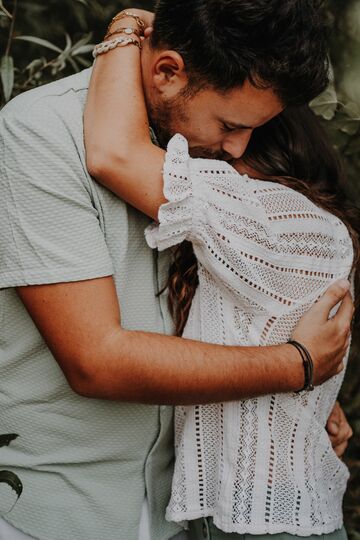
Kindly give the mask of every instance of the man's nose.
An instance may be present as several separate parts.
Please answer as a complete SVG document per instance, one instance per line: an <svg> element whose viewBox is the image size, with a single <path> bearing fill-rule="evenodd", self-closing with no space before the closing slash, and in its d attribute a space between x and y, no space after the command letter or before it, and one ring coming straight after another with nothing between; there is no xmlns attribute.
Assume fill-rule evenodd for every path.
<svg viewBox="0 0 360 540"><path fill-rule="evenodd" d="M226 153L232 156L232 158L237 159L241 157L244 153L247 147L250 140L252 134L252 130L247 130L237 131L228 135L224 140L222 146L222 150Z"/></svg>

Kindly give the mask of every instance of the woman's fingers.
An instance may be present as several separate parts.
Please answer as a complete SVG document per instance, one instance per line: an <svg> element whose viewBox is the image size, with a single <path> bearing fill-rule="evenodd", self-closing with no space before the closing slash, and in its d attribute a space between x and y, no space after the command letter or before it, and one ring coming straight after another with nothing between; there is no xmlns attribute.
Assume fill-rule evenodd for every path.
<svg viewBox="0 0 360 540"><path fill-rule="evenodd" d="M151 26L147 27L144 31L144 37L147 38L151 36L149 35L151 35L153 31L153 27Z"/></svg>

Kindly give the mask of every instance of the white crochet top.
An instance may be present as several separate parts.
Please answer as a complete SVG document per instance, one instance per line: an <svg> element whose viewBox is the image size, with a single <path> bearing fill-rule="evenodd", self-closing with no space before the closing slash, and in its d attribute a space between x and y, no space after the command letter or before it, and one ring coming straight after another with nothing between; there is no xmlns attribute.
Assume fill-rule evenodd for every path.
<svg viewBox="0 0 360 540"><path fill-rule="evenodd" d="M277 183L256 180L240 174L225 162L189 158L187 141L179 134L170 141L164 169L164 193L168 201L159 211L159 225L153 224L146 232L149 245L163 250L186 239L192 242L199 265L199 283L183 337L227 345L272 345L287 342L297 322L334 280L349 277L353 259L353 248L347 229L339 219L316 206L302 194ZM285 532L302 536L328 533L342 527L342 499L349 475L347 467L334 453L325 426L343 380L343 373L310 392L278 394L235 402L176 408L176 462L171 497L166 518L179 522L212 515L216 526L226 532L261 534Z"/></svg>

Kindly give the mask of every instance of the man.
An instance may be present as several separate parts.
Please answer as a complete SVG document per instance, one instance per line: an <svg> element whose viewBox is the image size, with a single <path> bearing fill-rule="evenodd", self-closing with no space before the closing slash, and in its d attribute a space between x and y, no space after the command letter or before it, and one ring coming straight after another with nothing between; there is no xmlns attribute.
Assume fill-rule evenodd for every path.
<svg viewBox="0 0 360 540"><path fill-rule="evenodd" d="M164 294L157 297L166 279L169 257L149 251L142 235L148 220L93 181L85 165L82 118L90 74L89 70L19 97L4 109L1 120L1 222L0 243L1 330L2 342L0 371L2 431L19 433L20 437L7 448L1 449L2 465L20 475L25 491L10 514L3 516L11 526L4 537L10 540L17 530L40 540L136 540L145 492L151 512L151 539L168 540L179 528L164 521L164 511L169 495L172 466L172 410L165 405L231 400L266 393L300 390L304 383L303 362L288 344L272 348L237 348L199 343L161 335L173 332ZM169 98L181 98L183 88L172 86L172 75L182 58L177 49L164 56L163 40L155 41L160 32L171 31L181 41L180 13L185 27L192 20L195 43L183 52L189 66L199 43L204 46L214 40L214 25L208 24L216 9L222 16L215 30L233 35L233 48L238 49L243 36L236 34L236 17L240 20L248 3L238 0L231 2L160 2L158 7L159 31L154 33L154 48L145 59L144 72L149 105L158 135L163 142L181 117L182 111L169 109ZM325 49L313 33L318 20L302 20L298 2L286 2L288 10L265 4L249 13L244 28L262 13L263 29L269 31L262 46L276 42L279 23L289 41L279 81L294 97L303 91L306 101L321 91L326 82ZM214 143L214 100L223 113L235 110L246 86L249 91L248 114L259 125L279 112L272 99L264 100L248 86L249 73L245 70L241 85L236 72L233 86L216 87L210 100L201 102L203 116L196 121L195 110L188 131L196 152L237 157L244 151L254 125L250 122L226 126L231 130ZM346 347L353 308L345 284L338 284L304 317L296 331L296 338L306 344L314 357L316 385L338 372ZM296 44L308 72L286 67ZM294 15L298 31L302 30L302 44L292 41ZM345 297L341 308L333 320L328 320L330 309ZM204 71L205 82L218 72L210 63ZM189 98L199 112L201 92ZM216 48L224 55L229 43L219 43Z"/></svg>

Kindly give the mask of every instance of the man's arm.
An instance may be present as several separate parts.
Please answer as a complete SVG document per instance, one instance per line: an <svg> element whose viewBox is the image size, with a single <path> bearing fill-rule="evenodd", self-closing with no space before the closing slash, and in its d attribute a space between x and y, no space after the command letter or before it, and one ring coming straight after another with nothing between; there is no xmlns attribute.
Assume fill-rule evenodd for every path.
<svg viewBox="0 0 360 540"><path fill-rule="evenodd" d="M113 279L109 277L78 282L24 287L18 287L18 293L74 391L86 397L156 404L189 404L233 400L271 393L297 390L303 386L304 378L302 362L296 350L290 345L270 347L228 347L204 343L156 334L126 330L121 327L120 311ZM319 384L339 371L346 350L353 307L346 283L339 283L334 285L300 322L294 337L308 347L315 361L315 383ZM335 318L328 320L329 310L344 298L343 302Z"/></svg>

